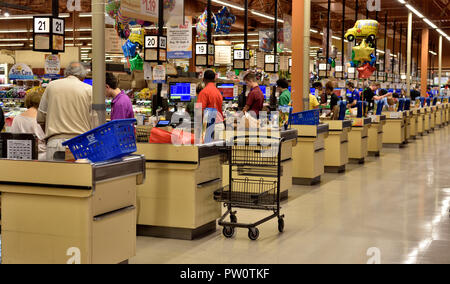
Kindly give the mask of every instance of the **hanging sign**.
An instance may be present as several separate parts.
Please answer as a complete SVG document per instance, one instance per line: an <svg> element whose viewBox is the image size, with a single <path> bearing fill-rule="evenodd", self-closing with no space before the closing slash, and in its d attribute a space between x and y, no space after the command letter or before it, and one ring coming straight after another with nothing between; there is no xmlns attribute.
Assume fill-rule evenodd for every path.
<svg viewBox="0 0 450 284"><path fill-rule="evenodd" d="M369 12L373 12L377 11L380 12L381 10L381 0L367 0L367 9Z"/></svg>
<svg viewBox="0 0 450 284"><path fill-rule="evenodd" d="M196 45L196 66L204 67L207 66L212 66L214 65L215 53L215 44L199 43L197 44Z"/></svg>
<svg viewBox="0 0 450 284"><path fill-rule="evenodd" d="M49 52L56 53L65 51L65 20L61 18L51 17L45 17L39 16L33 18L33 50L40 52Z"/></svg>
<svg viewBox="0 0 450 284"><path fill-rule="evenodd" d="M164 84L166 80L166 71L165 66L161 65L156 65L158 66L154 66L153 71L153 83L158 84Z"/></svg>
<svg viewBox="0 0 450 284"><path fill-rule="evenodd" d="M168 1L164 1L164 17L166 25L170 26L183 25L185 21L184 10L185 12L184 5L184 0L166 0Z"/></svg>
<svg viewBox="0 0 450 284"><path fill-rule="evenodd" d="M168 47L167 54L169 59L188 59L192 58L192 17L187 17L184 25L173 26L169 26L167 30L168 42Z"/></svg>
<svg viewBox="0 0 450 284"><path fill-rule="evenodd" d="M224 65L228 65L232 63L232 49L231 45L215 45L215 64Z"/></svg>
<svg viewBox="0 0 450 284"><path fill-rule="evenodd" d="M69 12L73 12L76 11L81 12L82 10L81 4L81 0L67 0L67 9Z"/></svg>
<svg viewBox="0 0 450 284"><path fill-rule="evenodd" d="M159 0L121 0L121 11L123 16L151 22L158 22Z"/></svg>
<svg viewBox="0 0 450 284"><path fill-rule="evenodd" d="M123 47L124 43L122 39L118 36L117 31L113 28L105 28L105 49L106 53L115 54L122 54L123 52L122 45Z"/></svg>
<svg viewBox="0 0 450 284"><path fill-rule="evenodd" d="M163 62L167 60L167 37L163 36L145 36L144 51L144 61L149 62L156 62L160 61Z"/></svg>
<svg viewBox="0 0 450 284"><path fill-rule="evenodd" d="M11 68L9 75L9 79L12 80L30 80L34 79L34 76L31 68L27 65L22 63L18 63Z"/></svg>
<svg viewBox="0 0 450 284"><path fill-rule="evenodd" d="M45 74L53 75L57 74L59 75L61 70L60 57L59 55L45 55Z"/></svg>
<svg viewBox="0 0 450 284"><path fill-rule="evenodd" d="M267 54L265 56L265 66L264 68L266 73L277 73L279 70L278 58L275 57L275 55Z"/></svg>

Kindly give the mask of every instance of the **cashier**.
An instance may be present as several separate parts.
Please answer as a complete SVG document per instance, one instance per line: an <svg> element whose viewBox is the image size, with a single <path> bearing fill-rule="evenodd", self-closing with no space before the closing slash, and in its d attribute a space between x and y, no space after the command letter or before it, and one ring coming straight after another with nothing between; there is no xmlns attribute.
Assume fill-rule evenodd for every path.
<svg viewBox="0 0 450 284"><path fill-rule="evenodd" d="M363 93L363 101L368 102L369 106L369 110L373 110L375 100L381 100L389 96L388 94L382 95L380 96L376 95L377 90L381 87L381 84L375 82L371 84L370 87L365 89Z"/></svg>
<svg viewBox="0 0 450 284"><path fill-rule="evenodd" d="M211 70L207 70L204 74L204 83L205 87L200 91L197 101L197 105L202 108L202 114L206 108L211 108L216 109L218 113L216 122L223 122L223 113L222 109L223 103L223 97L221 93L217 88L215 84L216 77L216 73Z"/></svg>
<svg viewBox="0 0 450 284"><path fill-rule="evenodd" d="M111 110L111 120L131 119L135 118L133 107L130 98L126 95L124 91L118 88L118 81L116 77L111 73L106 73L106 89L105 93L106 97L112 99Z"/></svg>
<svg viewBox="0 0 450 284"><path fill-rule="evenodd" d="M264 95L260 88L259 89L259 84L257 82L256 75L253 73L249 73L244 77L244 81L246 85L250 88L250 92L247 99L246 105L243 110L244 114L245 113L255 114L258 119L259 117L259 113L262 111L264 103Z"/></svg>
<svg viewBox="0 0 450 284"><path fill-rule="evenodd" d="M360 96L359 92L355 87L355 86L353 82L348 82L347 84L347 88L350 93L347 94L347 100L349 109L350 108L352 108L356 107L358 101L360 101Z"/></svg>
<svg viewBox="0 0 450 284"><path fill-rule="evenodd" d="M287 106L291 104L291 93L289 90L289 85L288 81L284 79L281 79L277 81L277 86L278 90L280 93L279 102L279 106Z"/></svg>

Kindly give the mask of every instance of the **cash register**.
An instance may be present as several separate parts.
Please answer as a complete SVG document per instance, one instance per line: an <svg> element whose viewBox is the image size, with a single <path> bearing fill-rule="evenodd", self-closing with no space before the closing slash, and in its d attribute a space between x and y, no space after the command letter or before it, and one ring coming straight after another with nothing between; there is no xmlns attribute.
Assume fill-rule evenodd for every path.
<svg viewBox="0 0 450 284"><path fill-rule="evenodd" d="M197 88L197 84L188 82L174 82L169 84L169 90L168 94L170 103L174 104L175 108L174 112L169 114L170 117L166 117L167 120L161 121L158 122L157 126L162 127L166 127L168 123L175 128L184 122L189 117L189 123L191 123L190 116L186 111L187 104L191 103L191 101L195 99L196 95ZM180 119L176 120L177 116ZM174 120L176 121L178 122L174 123Z"/></svg>

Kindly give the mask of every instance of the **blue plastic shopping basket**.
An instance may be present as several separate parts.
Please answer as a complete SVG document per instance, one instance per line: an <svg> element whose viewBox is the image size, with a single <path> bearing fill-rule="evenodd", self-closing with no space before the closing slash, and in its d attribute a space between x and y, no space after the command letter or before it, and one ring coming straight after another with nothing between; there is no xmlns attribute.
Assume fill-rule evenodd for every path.
<svg viewBox="0 0 450 284"><path fill-rule="evenodd" d="M96 163L113 159L117 159L131 154L137 151L135 132L135 127L136 119L128 119L124 120L118 120L112 121L90 131L74 138L63 143L63 146L68 146L70 150L76 159L88 159L92 162Z"/></svg>

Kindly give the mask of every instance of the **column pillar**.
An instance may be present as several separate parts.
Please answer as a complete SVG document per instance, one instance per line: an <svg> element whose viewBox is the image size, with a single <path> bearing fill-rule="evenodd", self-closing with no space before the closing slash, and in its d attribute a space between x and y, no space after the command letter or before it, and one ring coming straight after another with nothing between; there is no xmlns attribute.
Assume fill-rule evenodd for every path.
<svg viewBox="0 0 450 284"><path fill-rule="evenodd" d="M421 94L422 96L426 96L428 80L427 81L428 69L428 61L429 55L428 57L429 49L429 29L423 29L422 31L422 35L421 56Z"/></svg>
<svg viewBox="0 0 450 284"><path fill-rule="evenodd" d="M411 11L410 10L408 17L408 24L407 43L407 70L406 74L407 78L406 79L407 85L406 96L410 98L411 86L411 72L412 52L412 18L413 16Z"/></svg>
<svg viewBox="0 0 450 284"><path fill-rule="evenodd" d="M92 53L92 65L93 87L93 110L96 112L98 121L96 122L100 125L105 124L106 120L105 86L106 76L105 53L105 0L92 0L92 29L93 27L92 36L93 40L92 41L93 46Z"/></svg>
<svg viewBox="0 0 450 284"><path fill-rule="evenodd" d="M439 40L439 74L438 73L439 79L439 94L442 95L441 92L442 87L441 89L442 70L442 63L443 41L443 37L444 36L440 35Z"/></svg>
<svg viewBox="0 0 450 284"><path fill-rule="evenodd" d="M292 17L293 21L292 26L292 96L294 112L300 112L309 109L309 70L310 60L309 56L310 52L310 20L311 0L298 0L292 1L293 9L293 13Z"/></svg>

